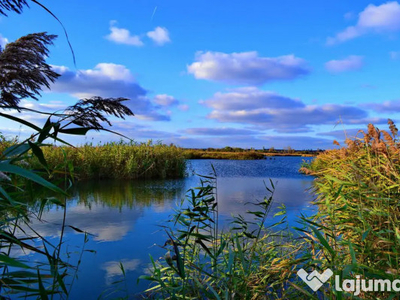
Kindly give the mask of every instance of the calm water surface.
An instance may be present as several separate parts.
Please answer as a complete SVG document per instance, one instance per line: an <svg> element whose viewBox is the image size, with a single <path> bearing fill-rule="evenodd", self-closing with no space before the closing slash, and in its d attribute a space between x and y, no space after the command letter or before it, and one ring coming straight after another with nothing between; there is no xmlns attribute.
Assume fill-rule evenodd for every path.
<svg viewBox="0 0 400 300"><path fill-rule="evenodd" d="M163 245L167 238L159 225L165 225L177 203L184 197L188 189L199 185L199 179L193 172L207 176L211 171L211 162L214 166L218 176L217 184L220 218L224 226L228 226L232 214L243 214L252 207L244 204L250 201L261 200L267 195L264 182L268 183L270 178L275 184L276 190L271 218L268 222L273 223L272 214L282 202L287 206L287 215L290 225L295 225L295 219L300 213L309 214L315 209L309 203L315 197L309 192L313 178L297 173L303 158L295 157L277 157L273 159L246 161L216 160L189 160L190 175L182 180L119 181L84 182L75 187L72 198L67 203L67 224L91 233L89 240L84 246L84 236L68 227L64 239L64 250L71 254L69 260L72 264L76 264L83 246L85 250L78 272L78 279L73 283L70 299L85 299L112 298L125 293L123 290L127 288L131 296L147 288L149 283L145 281L137 282L138 276L145 274L149 264L149 254L156 258L161 256L166 252L157 245ZM44 222L36 222L32 225L39 233L51 240L56 240L60 233L60 227L63 214L62 210L51 208L43 216ZM122 278L119 266L120 261L124 266L127 284L112 284ZM109 295L117 286L122 289L120 293ZM31 261L36 259L34 254L26 253Z"/></svg>

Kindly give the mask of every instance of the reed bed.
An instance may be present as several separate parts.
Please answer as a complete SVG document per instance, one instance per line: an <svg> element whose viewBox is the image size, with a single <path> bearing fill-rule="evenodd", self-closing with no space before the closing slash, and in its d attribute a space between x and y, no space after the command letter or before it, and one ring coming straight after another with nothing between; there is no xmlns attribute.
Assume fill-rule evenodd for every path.
<svg viewBox="0 0 400 300"><path fill-rule="evenodd" d="M328 264L335 270L347 270L350 277L359 274L365 277L395 280L400 274L400 200L400 142L398 136L398 131L393 121L389 120L389 131L381 130L369 123L368 130L359 132L360 137L353 140L347 139L345 146L334 150L329 150L321 154L309 165L300 170L305 173L316 175L315 188L318 198L315 203L319 206L319 212L314 218L323 234L330 250L325 246L325 255L330 251ZM390 294L365 293L360 295L360 299L386 299Z"/></svg>
<svg viewBox="0 0 400 300"><path fill-rule="evenodd" d="M133 143L113 142L100 145L87 144L75 148L66 146L58 147L56 146L44 147L43 152L49 168L61 172L59 166L64 166L63 162L67 161L75 177L80 180L87 179L150 179L181 178L185 176L186 168L186 163L185 158L181 149L173 145L167 145L159 143L153 143L150 141L146 143ZM38 160L32 160L33 167L40 167Z"/></svg>

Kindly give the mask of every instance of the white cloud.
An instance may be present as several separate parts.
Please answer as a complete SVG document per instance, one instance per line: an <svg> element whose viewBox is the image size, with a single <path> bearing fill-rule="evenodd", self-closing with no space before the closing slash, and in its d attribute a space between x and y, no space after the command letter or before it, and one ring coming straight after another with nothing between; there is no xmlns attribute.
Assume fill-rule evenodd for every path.
<svg viewBox="0 0 400 300"><path fill-rule="evenodd" d="M255 87L247 87L243 88L232 89L227 92L217 92L211 99L199 102L217 110L247 110L260 108L277 109L301 107L305 107L301 101L280 95L274 92L261 90Z"/></svg>
<svg viewBox="0 0 400 300"><path fill-rule="evenodd" d="M98 63L93 69L81 70L76 72L70 70L66 67L62 66L53 66L53 70L62 75L51 87L52 91L72 94L74 97L81 98L96 96L109 97L130 97L134 98L146 94L146 92L136 81L129 69L122 65L110 63Z"/></svg>
<svg viewBox="0 0 400 300"><path fill-rule="evenodd" d="M332 60L325 63L325 67L329 72L334 73L339 73L349 71L355 71L361 69L363 66L363 58L364 57L360 56L351 55L341 60Z"/></svg>
<svg viewBox="0 0 400 300"><path fill-rule="evenodd" d="M163 27L157 27L152 31L147 32L147 36L154 41L157 45L161 46L169 42L171 42L169 35L169 33L167 29Z"/></svg>
<svg viewBox="0 0 400 300"><path fill-rule="evenodd" d="M105 38L116 43L137 46L142 46L144 45L139 36L135 35L131 35L130 31L126 29L122 28L119 28L115 26L116 21L112 21L111 23L110 21L110 34L108 34Z"/></svg>
<svg viewBox="0 0 400 300"><path fill-rule="evenodd" d="M0 34L0 47L3 48L4 48L7 43L9 43L9 40L8 39L4 37Z"/></svg>
<svg viewBox="0 0 400 300"><path fill-rule="evenodd" d="M293 55L289 55L272 58L266 57L260 57L256 51L251 52L233 53L228 54L219 52L198 52L196 55L196 61L187 67L188 72L194 75L198 79L204 79L216 81L220 81L233 84L243 84L260 85L273 80L291 80L303 75L309 74L310 71L304 60Z"/></svg>
<svg viewBox="0 0 400 300"><path fill-rule="evenodd" d="M277 132L284 133L307 132L311 131L311 126L317 126L327 124L334 125L340 118L345 123L353 124L362 123L368 123L368 113L364 110L354 106L334 104L314 105L307 105L297 99L286 97L275 93L258 90L254 88L248 88L244 89L239 89L226 93L216 93L212 99L200 102L208 106L214 108L206 118L225 123L236 123L256 126L263 130L273 130Z"/></svg>
<svg viewBox="0 0 400 300"><path fill-rule="evenodd" d="M171 106L178 105L179 103L179 101L172 96L164 94L159 94L161 95L156 95L153 100L156 104L163 106Z"/></svg>
<svg viewBox="0 0 400 300"><path fill-rule="evenodd" d="M400 4L396 1L391 1L377 6L373 4L368 5L358 16L358 20L356 25L347 27L346 29L339 33L334 37L329 37L327 40L327 45L332 45L344 42L369 33L386 33L395 32L400 30Z"/></svg>
<svg viewBox="0 0 400 300"><path fill-rule="evenodd" d="M52 92L67 93L78 98L89 98L93 96L110 97L124 97L131 100L124 103L131 108L137 118L144 120L161 121L166 121L170 120L170 116L157 112L157 109L146 95L147 91L136 82L134 77L129 69L122 65L107 63L99 63L92 69L72 71L65 67L61 66L53 66L53 70L62 75L51 87Z"/></svg>

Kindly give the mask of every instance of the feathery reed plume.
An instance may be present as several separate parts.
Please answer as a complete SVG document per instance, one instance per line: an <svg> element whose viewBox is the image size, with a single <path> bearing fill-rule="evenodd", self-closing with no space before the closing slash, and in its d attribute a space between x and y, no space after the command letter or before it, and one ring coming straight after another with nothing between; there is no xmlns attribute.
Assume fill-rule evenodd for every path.
<svg viewBox="0 0 400 300"><path fill-rule="evenodd" d="M388 119L388 122L389 128L394 138L395 138L398 133L398 130L396 126L392 120L390 119Z"/></svg>
<svg viewBox="0 0 400 300"><path fill-rule="evenodd" d="M368 133L370 137L376 139L374 140L379 140L380 138L380 132L378 128L377 128L372 124L368 124Z"/></svg>
<svg viewBox="0 0 400 300"><path fill-rule="evenodd" d="M396 146L395 142L393 138L387 131L383 130L380 132L382 132L384 139L389 148L392 152L397 152L398 150Z"/></svg>

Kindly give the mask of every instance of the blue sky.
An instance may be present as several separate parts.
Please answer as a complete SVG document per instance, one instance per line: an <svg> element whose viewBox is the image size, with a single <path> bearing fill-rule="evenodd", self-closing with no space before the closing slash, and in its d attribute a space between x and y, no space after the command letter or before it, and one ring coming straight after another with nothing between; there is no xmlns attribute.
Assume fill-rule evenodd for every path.
<svg viewBox="0 0 400 300"><path fill-rule="evenodd" d="M61 76L49 91L44 92L39 102L24 100L23 105L48 111L57 110L74 103L77 99L94 96L131 98L127 104L136 115L124 121L112 119L113 129L138 141L154 140L186 147L222 147L226 146L306 149L331 148L334 139L342 141L346 131L349 136L372 123L385 130L388 117L398 121L400 114L400 3L396 1L254 1L250 3L243 1L133 1L82 1L72 0L67 3L43 2L65 25L76 56L76 67L61 27L54 18L34 4L20 15L10 13L8 17L0 17L0 44L3 45L29 33L46 31L59 36L50 50L48 61ZM28 135L30 130L2 120L0 131L7 135ZM75 138L71 141L80 145L86 141L103 142L120 139L104 133L91 133L87 138ZM42 118L25 113L25 118L39 124L45 122Z"/></svg>

